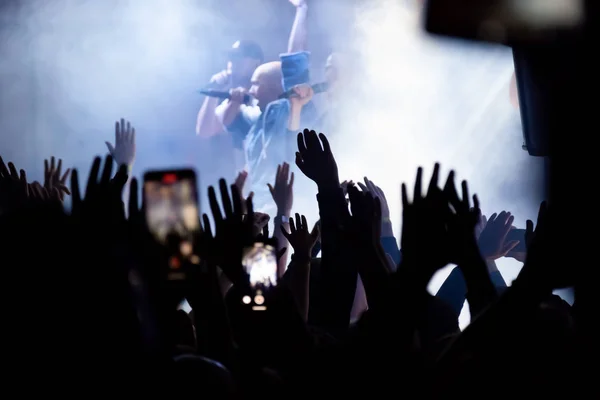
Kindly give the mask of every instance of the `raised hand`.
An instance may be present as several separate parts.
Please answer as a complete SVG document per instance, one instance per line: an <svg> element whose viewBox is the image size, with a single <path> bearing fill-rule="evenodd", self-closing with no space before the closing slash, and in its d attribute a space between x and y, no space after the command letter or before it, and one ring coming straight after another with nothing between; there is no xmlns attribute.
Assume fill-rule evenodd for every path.
<svg viewBox="0 0 600 400"><path fill-rule="evenodd" d="M418 167L414 188L413 202L409 201L406 185L402 183L403 224L402 229L401 246L403 261L413 266L422 264L423 270L419 266L420 273L428 281L435 272L444 267L450 262L450 246L446 226L448 218L451 212L447 198L438 186L440 164L435 165L426 195L422 196L422 168Z"/></svg>
<svg viewBox="0 0 600 400"><path fill-rule="evenodd" d="M289 0L289 1L293 6L297 7L301 7L306 5L306 0Z"/></svg>
<svg viewBox="0 0 600 400"><path fill-rule="evenodd" d="M110 155L105 158L104 167L100 173L100 170L102 161L100 157L96 157L93 162L90 171L84 195L82 196L79 184L78 172L75 168L71 174L72 210L73 214L96 220L103 223L115 222L114 219L124 220L124 206L121 198L124 185L126 184L128 178L126 166L122 164L115 176L112 178L113 164L113 159Z"/></svg>
<svg viewBox="0 0 600 400"><path fill-rule="evenodd" d="M526 245L528 250L535 245L543 244L544 240L547 240L548 206L545 201L540 204L538 212L537 222L537 226L534 230L534 225L533 221L529 220L526 221L526 226L525 237Z"/></svg>
<svg viewBox="0 0 600 400"><path fill-rule="evenodd" d="M347 195L348 187L349 186L354 185L354 183L352 180L348 181L346 180L342 182L341 181L340 186L345 196Z"/></svg>
<svg viewBox="0 0 600 400"><path fill-rule="evenodd" d="M519 241L507 241L507 236L511 229L515 218L508 212L503 211L498 214L495 213L490 216L480 234L478 240L478 244L482 255L486 260L493 261L506 255L519 244Z"/></svg>
<svg viewBox="0 0 600 400"><path fill-rule="evenodd" d="M383 190L366 177L364 177L364 184L360 182L357 182L358 186L360 187L363 192L368 192L375 198L379 199L381 206L381 214L383 220L388 219L389 221L390 213L389 206Z"/></svg>
<svg viewBox="0 0 600 400"><path fill-rule="evenodd" d="M374 184L374 183L366 177L364 179L364 184L359 182L357 183L363 192L369 192L371 195L379 200L381 207L382 236L392 237L394 236L391 222L390 218L390 214L389 205L382 189Z"/></svg>
<svg viewBox="0 0 600 400"><path fill-rule="evenodd" d="M481 214L475 228L475 236L478 241L479 239L479 238L481 234L485 228L487 224L487 218L485 215Z"/></svg>
<svg viewBox="0 0 600 400"><path fill-rule="evenodd" d="M223 70L212 76L209 82L211 84L221 88L224 88L228 86L231 82L231 71L229 70Z"/></svg>
<svg viewBox="0 0 600 400"><path fill-rule="evenodd" d="M295 223L293 218L290 218L289 222L290 228L290 232L287 232L283 226L281 227L282 233L286 238L294 250L293 258L301 258L305 260L310 260L313 247L319 239L320 234L318 225L315 225L312 231L309 231L308 224L305 216L295 213Z"/></svg>
<svg viewBox="0 0 600 400"><path fill-rule="evenodd" d="M57 188L61 200L63 200L65 194L70 195L71 193L66 184L68 178L71 170L69 168L65 170L64 174L62 174L62 159L58 159L57 163L53 155L49 161L44 159L44 182L43 187L48 193L52 193L56 187Z"/></svg>
<svg viewBox="0 0 600 400"><path fill-rule="evenodd" d="M105 143L111 156L118 165L123 165L132 166L135 159L136 152L135 133L135 128L132 127L129 121L125 121L123 118L115 123L115 142L114 147L110 142L106 141Z"/></svg>
<svg viewBox="0 0 600 400"><path fill-rule="evenodd" d="M455 263L459 265L465 263L467 257L475 254L474 252L478 251L476 237L476 228L480 220L481 213L478 199L476 195L472 195L473 205L471 207L468 185L466 181L462 181L461 186L461 196L457 192L454 178L455 176L454 171L450 171L443 191L454 211L449 213L447 226L450 242L450 246L451 262Z"/></svg>
<svg viewBox="0 0 600 400"><path fill-rule="evenodd" d="M354 186L348 186L348 192L352 216L352 224L355 228L352 232L352 236L359 238L367 245L372 245L379 242L381 235L381 227L382 211L380 199L374 196L368 191L361 192Z"/></svg>
<svg viewBox="0 0 600 400"><path fill-rule="evenodd" d="M244 170L239 172L234 182L235 187L236 186L241 197L241 203L244 213L246 213L246 199L244 199L243 194L244 189L248 176L248 172ZM248 198L248 199L252 199L254 195L254 192L250 192Z"/></svg>
<svg viewBox="0 0 600 400"><path fill-rule="evenodd" d="M311 101L314 94L314 92L311 86L306 84L302 84L297 86L293 88L294 95L289 98L290 103L292 108L297 107L302 107Z"/></svg>
<svg viewBox="0 0 600 400"><path fill-rule="evenodd" d="M298 144L298 151L296 154L296 164L301 171L310 179L314 181L319 187L339 187L340 183L337 165L326 136L322 133L318 135L314 130L305 129L303 133L299 133L297 138Z"/></svg>
<svg viewBox="0 0 600 400"><path fill-rule="evenodd" d="M389 262L381 245L381 204L379 198L375 197L368 191L360 191L354 186L348 186L348 191L351 215L348 222L343 223L343 232L349 245L349 249L352 253L352 260L348 261L356 267L365 290L369 307L373 309L380 308L386 303L387 296L385 295L390 273L395 270Z"/></svg>
<svg viewBox="0 0 600 400"><path fill-rule="evenodd" d="M239 172L235 179L234 184L237 188L240 194L243 196L243 190L248 177L248 172L244 170Z"/></svg>
<svg viewBox="0 0 600 400"><path fill-rule="evenodd" d="M221 178L219 185L222 206L221 210L214 187L209 187L208 192L209 202L215 226L215 230L213 235L208 215L204 214L203 219L204 230L201 249L203 256L212 264L220 267L233 284L244 282L247 277L241 264L244 248L252 244L254 240L253 232L254 214L251 198L246 201L246 214L244 214L241 197L237 187L233 184L229 189L225 180Z"/></svg>
<svg viewBox="0 0 600 400"><path fill-rule="evenodd" d="M290 165L284 162L282 165L278 165L275 180L274 186L267 184L273 199L277 207L277 213L281 216L288 216L291 211L293 204L293 193L294 173L290 173Z"/></svg>
<svg viewBox="0 0 600 400"><path fill-rule="evenodd" d="M8 168L0 156L0 213L4 213L12 210L16 207L20 206L28 199L29 193L29 186L27 182L27 177L25 171L22 169L18 172L15 166L12 162L8 162Z"/></svg>
<svg viewBox="0 0 600 400"><path fill-rule="evenodd" d="M29 200L33 201L34 203L41 204L55 203L62 204L63 196L62 198L62 193L58 188L54 187L49 190L36 181L29 185L29 189L28 193Z"/></svg>

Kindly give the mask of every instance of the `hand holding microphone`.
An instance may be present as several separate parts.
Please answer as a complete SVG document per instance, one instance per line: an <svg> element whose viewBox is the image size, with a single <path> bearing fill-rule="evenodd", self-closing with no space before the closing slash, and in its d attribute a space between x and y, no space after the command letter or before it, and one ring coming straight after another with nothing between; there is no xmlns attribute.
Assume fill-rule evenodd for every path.
<svg viewBox="0 0 600 400"><path fill-rule="evenodd" d="M292 90L293 94L288 98L292 105L292 107L297 106L302 107L310 102L315 92L312 86L305 84L295 86Z"/></svg>
<svg viewBox="0 0 600 400"><path fill-rule="evenodd" d="M245 104L249 103L250 99L248 92L245 88L241 87L236 87L238 88L231 89L229 92L229 101L233 103L241 104Z"/></svg>
<svg viewBox="0 0 600 400"><path fill-rule="evenodd" d="M237 88L231 89L228 91L222 91L211 89L205 89L198 91L199 93L209 97L217 98L222 99L229 99L230 102L236 102L240 104L248 104L251 102L252 98L247 92L246 88L239 87Z"/></svg>
<svg viewBox="0 0 600 400"><path fill-rule="evenodd" d="M301 98L300 102L305 101L304 105L311 99L314 94L322 93L327 91L329 86L326 82L318 83L311 86L304 85L300 85L289 90L281 94L278 98L281 99ZM199 90L198 93L206 96L223 99L228 99L233 102L237 102L241 104L248 104L252 100L252 96L250 96L245 88L241 87L237 87L228 91L222 91L215 89L208 89ZM293 101L298 101L297 99Z"/></svg>

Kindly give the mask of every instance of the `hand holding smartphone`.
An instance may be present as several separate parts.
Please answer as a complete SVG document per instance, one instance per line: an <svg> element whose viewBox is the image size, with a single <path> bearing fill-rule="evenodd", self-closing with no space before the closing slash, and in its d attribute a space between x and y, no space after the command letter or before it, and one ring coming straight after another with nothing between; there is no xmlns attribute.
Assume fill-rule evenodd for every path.
<svg viewBox="0 0 600 400"><path fill-rule="evenodd" d="M267 303L265 297L269 290L273 289L277 284L277 255L274 247L263 243L258 242L251 246L246 248L243 255L242 264L249 277L250 289L250 295L243 296L242 302L247 305L252 307L252 311L263 311L267 310Z"/></svg>
<svg viewBox="0 0 600 400"><path fill-rule="evenodd" d="M195 172L190 169L182 169L178 170L150 171L144 175L144 188L143 192L147 225L156 241L166 247L169 254L167 280L176 281L186 280L189 264L200 264L200 258L194 251L196 247L195 240L200 230L197 185Z"/></svg>

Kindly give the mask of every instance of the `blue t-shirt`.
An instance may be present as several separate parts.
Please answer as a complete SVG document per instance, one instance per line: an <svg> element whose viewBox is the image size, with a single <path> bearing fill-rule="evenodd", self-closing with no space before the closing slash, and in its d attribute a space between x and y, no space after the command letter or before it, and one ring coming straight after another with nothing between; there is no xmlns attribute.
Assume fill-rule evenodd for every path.
<svg viewBox="0 0 600 400"><path fill-rule="evenodd" d="M273 183L278 165L284 162L294 165L295 153L297 149L297 131L288 131L287 126L290 113L290 102L286 99L280 99L269 104L260 116L256 118L246 112L242 111L226 129L233 135L235 145L243 148L250 181L250 190L254 191L256 202L264 201L261 195L271 196L268 192L267 183ZM310 102L303 107L301 115L301 127L311 127L317 116L317 112L314 103Z"/></svg>
<svg viewBox="0 0 600 400"><path fill-rule="evenodd" d="M244 150L246 166L249 174L249 188L254 192L255 205L259 206L263 203L272 202L267 183L273 183L278 165L284 162L294 165L295 153L297 149L296 137L298 132L292 132L287 129L290 112L290 102L286 99L279 99L268 104L264 112L260 114L256 113L256 107L242 108L236 118L226 129L233 137L234 146ZM309 73L309 52L299 52L280 55L283 89L287 91L300 84L307 84L310 78ZM318 116L314 104L310 102L303 107L301 114L301 128L312 127Z"/></svg>
<svg viewBox="0 0 600 400"><path fill-rule="evenodd" d="M232 123L225 128L232 136L233 147L240 150L244 150L244 142L252 126L258 121L262 114L260 110L257 106L250 106L242 105L239 113ZM226 102L224 102L218 107L222 107L226 106Z"/></svg>

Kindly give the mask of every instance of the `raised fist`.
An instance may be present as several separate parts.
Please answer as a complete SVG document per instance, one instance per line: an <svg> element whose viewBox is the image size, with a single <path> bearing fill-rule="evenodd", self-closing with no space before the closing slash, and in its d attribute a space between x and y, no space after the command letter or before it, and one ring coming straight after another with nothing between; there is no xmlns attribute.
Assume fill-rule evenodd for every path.
<svg viewBox="0 0 600 400"><path fill-rule="evenodd" d="M227 70L224 70L212 76L209 83L220 86L225 86L229 84L231 79L231 72Z"/></svg>

